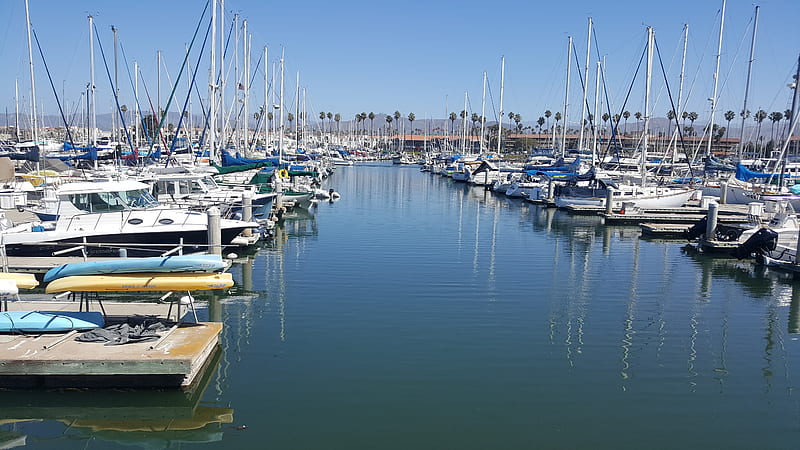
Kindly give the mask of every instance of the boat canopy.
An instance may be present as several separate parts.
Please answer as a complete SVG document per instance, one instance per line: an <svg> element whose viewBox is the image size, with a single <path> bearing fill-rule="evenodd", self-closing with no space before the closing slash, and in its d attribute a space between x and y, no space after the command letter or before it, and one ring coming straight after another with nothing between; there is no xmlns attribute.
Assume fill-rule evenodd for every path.
<svg viewBox="0 0 800 450"><path fill-rule="evenodd" d="M780 176L776 174L770 173L756 172L749 169L740 163L737 163L736 169L736 173L735 178L741 181L748 181L752 179L766 179L771 177L775 178L779 178ZM784 174L783 177L788 178L790 174Z"/></svg>

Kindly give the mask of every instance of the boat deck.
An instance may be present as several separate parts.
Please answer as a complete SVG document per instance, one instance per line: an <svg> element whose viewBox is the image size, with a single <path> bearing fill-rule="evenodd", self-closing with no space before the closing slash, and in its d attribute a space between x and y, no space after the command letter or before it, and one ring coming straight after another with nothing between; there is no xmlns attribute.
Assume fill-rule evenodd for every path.
<svg viewBox="0 0 800 450"><path fill-rule="evenodd" d="M75 341L78 332L30 334L0 334L0 387L8 388L63 387L189 387L196 380L218 348L222 324L215 322L185 323L160 332L161 338L156 341L111 345ZM142 303L107 303L103 304L107 313L107 322L138 315L166 316L168 306L164 304ZM24 310L73 311L78 309L77 302L31 301L8 302L8 310Z"/></svg>

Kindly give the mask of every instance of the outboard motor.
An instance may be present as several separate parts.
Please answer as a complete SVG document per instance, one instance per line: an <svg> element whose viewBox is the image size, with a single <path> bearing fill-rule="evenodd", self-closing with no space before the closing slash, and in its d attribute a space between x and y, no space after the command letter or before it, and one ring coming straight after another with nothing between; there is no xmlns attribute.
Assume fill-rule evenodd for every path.
<svg viewBox="0 0 800 450"><path fill-rule="evenodd" d="M733 251L733 256L739 259L749 258L753 254L759 254L776 249L778 237L778 233L772 229L766 228L762 228L741 244Z"/></svg>
<svg viewBox="0 0 800 450"><path fill-rule="evenodd" d="M706 231L707 225L707 217L704 217L694 225L685 231L684 234L685 238L690 241L698 238L703 235Z"/></svg>

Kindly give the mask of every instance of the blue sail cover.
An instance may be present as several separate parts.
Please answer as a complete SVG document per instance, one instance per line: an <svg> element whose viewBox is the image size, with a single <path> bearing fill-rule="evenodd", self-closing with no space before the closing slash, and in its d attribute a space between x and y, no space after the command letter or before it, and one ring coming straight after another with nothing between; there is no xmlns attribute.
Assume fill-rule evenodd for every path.
<svg viewBox="0 0 800 450"><path fill-rule="evenodd" d="M38 146L33 146L31 147L27 147L28 150L24 152L18 152L15 148L11 147L0 147L0 157L7 157L13 160L25 160L29 161L36 162L40 161L40 151Z"/></svg>
<svg viewBox="0 0 800 450"><path fill-rule="evenodd" d="M563 158L560 158L556 163L561 165L543 166L526 166L526 173L531 176L542 175L548 176L552 178L575 174L580 166L581 162L580 157L577 157L574 162L564 166Z"/></svg>
<svg viewBox="0 0 800 450"><path fill-rule="evenodd" d="M48 156L48 158L53 159L58 159L65 162L67 161L86 160L91 160L93 161L98 159L97 148L92 147L85 153L80 155L64 156Z"/></svg>
<svg viewBox="0 0 800 450"><path fill-rule="evenodd" d="M235 166L255 164L261 164L264 166L274 166L278 164L277 159L273 158L259 159L252 159L243 157L237 153L236 156L232 156L229 152L223 150L222 155L222 167Z"/></svg>
<svg viewBox="0 0 800 450"><path fill-rule="evenodd" d="M736 173L735 178L741 181L748 181L752 179L766 179L770 177L777 178L781 175L770 173L765 173L752 171L740 163L737 163L736 169ZM784 178L788 178L790 174L783 174Z"/></svg>

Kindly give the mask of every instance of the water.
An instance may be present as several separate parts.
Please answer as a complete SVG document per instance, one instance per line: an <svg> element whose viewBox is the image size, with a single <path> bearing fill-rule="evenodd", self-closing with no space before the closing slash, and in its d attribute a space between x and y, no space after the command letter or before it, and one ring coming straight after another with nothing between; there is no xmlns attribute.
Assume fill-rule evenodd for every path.
<svg viewBox="0 0 800 450"><path fill-rule="evenodd" d="M681 243L644 240L636 227L602 227L598 218L569 215L504 198L408 167L374 165L339 168L327 184L343 196L287 221L273 245L259 251L250 264L233 268L237 286L229 297L213 299L201 314L226 323L220 356L206 382L193 393L129 392L0 393L0 436L26 436L27 448L268 448L295 449L329 448L592 449L691 448L796 448L800 432L800 399L795 391L800 347L800 284L736 260L709 259L686 251ZM134 418L177 417L182 419L226 412L233 414L192 431L111 431L113 418L122 417L130 429Z"/></svg>

